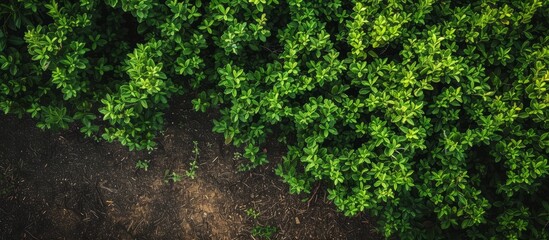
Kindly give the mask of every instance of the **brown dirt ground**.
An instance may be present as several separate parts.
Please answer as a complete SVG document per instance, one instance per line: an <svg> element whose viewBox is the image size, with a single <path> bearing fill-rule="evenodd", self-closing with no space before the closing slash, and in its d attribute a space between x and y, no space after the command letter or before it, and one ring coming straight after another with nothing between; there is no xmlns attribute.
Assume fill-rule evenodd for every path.
<svg viewBox="0 0 549 240"><path fill-rule="evenodd" d="M329 203L322 188L313 195L289 195L287 186L271 171L283 153L281 148L275 145L266 147L271 163L248 172L238 172L238 166L243 160L234 157L235 148L224 145L222 137L211 132L211 120L214 114L200 114L190 110L190 100L178 99L167 116L166 131L158 138L159 148L151 153L131 152L119 145L85 139L76 128L60 132L43 132L34 127L35 123L31 120L7 116L0 116L0 239L261 239L252 235L252 228L259 226L271 226L279 229L270 239L379 239L367 217L363 215L347 219ZM197 141L200 151L195 179L184 176L192 157L193 141ZM165 183L165 170L183 175L181 181ZM150 168L146 171L134 167L138 159L150 160ZM255 219L245 213L250 208L260 213Z"/></svg>

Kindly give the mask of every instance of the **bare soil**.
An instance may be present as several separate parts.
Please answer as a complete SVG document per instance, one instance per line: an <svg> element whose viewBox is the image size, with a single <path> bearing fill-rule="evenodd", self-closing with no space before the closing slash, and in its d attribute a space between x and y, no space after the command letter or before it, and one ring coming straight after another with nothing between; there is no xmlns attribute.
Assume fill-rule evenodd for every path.
<svg viewBox="0 0 549 240"><path fill-rule="evenodd" d="M253 236L253 230L276 228L276 232L271 235L271 239L380 239L368 217L364 215L348 218L337 212L327 198L324 190L320 185L313 195L289 195L287 186L273 173L274 167L284 153L283 148L273 143L266 148L271 163L248 172L238 171L238 166L246 160L234 156L239 150L225 144L221 136L211 132L214 113L203 114L192 112L189 99L178 99L167 114L166 130L158 138L159 148L152 152L131 152L118 144L99 142L83 137L76 128L60 132L40 131L32 120L25 118L21 119L11 116L0 116L0 239L262 239L260 235ZM194 179L184 176L193 158L193 141L197 141L200 152L197 162L198 168ZM166 181L166 172L182 175L180 182ZM138 160L149 161L150 165L147 171L135 167Z"/></svg>

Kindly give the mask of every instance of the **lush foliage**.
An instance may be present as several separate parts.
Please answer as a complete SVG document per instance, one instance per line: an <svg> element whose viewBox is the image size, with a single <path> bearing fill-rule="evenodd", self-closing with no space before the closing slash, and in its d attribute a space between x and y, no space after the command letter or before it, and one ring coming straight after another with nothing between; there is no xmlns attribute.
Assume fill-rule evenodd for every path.
<svg viewBox="0 0 549 240"><path fill-rule="evenodd" d="M338 1L298 1L259 3L257 11L249 13L243 3L230 1L232 23L216 35L233 36L231 48L218 49L226 54L217 60L218 84L225 95L221 119L215 122L215 131L225 134L226 141L245 146L245 154L253 165L265 162L260 146L266 141L267 133L274 132L289 150L276 172L290 185L291 193L309 192L314 182L321 181L328 187L329 197L346 215L353 215L365 211L378 216L385 236L397 234L403 238L445 238L457 232L467 238L497 237L538 239L548 238L549 206L547 201L549 116L549 94L547 90L549 62L549 7L546 1L480 1L470 4L444 1L355 1L349 4ZM267 28L274 36L267 38L261 59L256 59L256 31L234 26L250 26L256 22L246 19L268 19Z"/></svg>
<svg viewBox="0 0 549 240"><path fill-rule="evenodd" d="M190 1L121 0L39 1L11 0L1 4L0 17L5 23L0 30L0 106L4 111L21 115L27 113L38 119L42 128L63 128L76 121L84 134L121 142L135 149L154 148L154 135L161 129L168 98L183 89L200 88L204 91L193 102L196 110L203 111L210 107L218 108L222 116L215 121L214 131L224 134L227 143L243 146L251 168L267 161L262 148L270 134L288 146L288 152L276 170L294 193L308 193L315 182L322 182L328 189L329 197L339 209L349 216L365 211L378 217L381 231L387 236L395 235L405 238L444 238L451 237L473 238L549 239L549 162L549 2L544 0L472 1L425 0L415 1L236 0Z"/></svg>
<svg viewBox="0 0 549 240"><path fill-rule="evenodd" d="M99 133L108 141L117 140L131 149L153 149L155 145L153 139L157 131L162 130L163 120L163 112L167 107L168 98L183 84L176 86L173 82L181 74L176 72L177 64L172 60L183 55L183 49L175 47L176 38L155 39L154 34L161 31L159 23L169 21L161 11L147 19L158 29L151 29L149 35L141 36L136 31L145 33L147 29L137 29L135 20L124 15L124 11L131 11L132 3L122 4L107 0L107 4L97 1L51 1L47 3L40 1L11 1L1 4L1 16L3 24L0 34L0 66L2 70L1 82L0 108L6 113L13 113L21 115L26 112L39 120L38 127L45 129L56 128L67 128L71 122L78 122L82 132L88 136L93 136ZM197 38L191 48L199 49L201 40Z"/></svg>

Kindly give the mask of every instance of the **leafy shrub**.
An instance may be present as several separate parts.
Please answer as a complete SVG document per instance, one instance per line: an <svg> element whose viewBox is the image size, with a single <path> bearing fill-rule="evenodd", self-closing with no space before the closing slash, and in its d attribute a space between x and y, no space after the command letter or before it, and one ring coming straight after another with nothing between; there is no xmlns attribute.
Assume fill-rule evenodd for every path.
<svg viewBox="0 0 549 240"><path fill-rule="evenodd" d="M249 36L236 38L229 49L221 43L216 56L218 84L224 96L220 119L216 120L214 131L223 133L227 141L244 147L252 167L266 161L260 147L273 131L288 148L288 152L276 170L294 193L309 192L313 183L320 181L328 187L329 199L349 217L365 210L379 218L385 236L397 235L403 238L444 238L459 236L463 238L504 238L548 239L549 205L547 200L549 101L547 89L549 56L549 3L545 1L476 1L470 4L454 1L319 1L258 2L256 18L263 16L275 25L266 24L272 35L267 38L261 59L256 60L254 30L235 30L250 14L242 2L232 1L223 8L231 8L231 24L218 34L225 36ZM201 103L209 97L217 100L217 92L202 95Z"/></svg>
<svg viewBox="0 0 549 240"><path fill-rule="evenodd" d="M158 39L153 36L161 33L161 23L172 20L167 18L168 6L154 14L146 15L143 3L137 6L133 3L113 1L72 1L12 1L1 3L3 26L0 33L0 65L2 72L0 107L5 113L23 114L27 112L39 121L38 126L43 129L58 128L68 128L70 123L77 121L83 133L88 136L99 134L108 141L116 140L132 149L153 149L155 145L153 138L163 125L163 112L168 106L168 99L185 85L183 82L177 85L172 81L182 74L174 59L184 56L182 47L175 47L177 41L181 42L183 36L166 36ZM195 35L190 49L186 49L186 56L193 56L203 44ZM136 20L123 11L129 11L137 16L137 20L143 22L145 17L150 24L137 24ZM184 14L187 24L197 17ZM185 35L189 39L194 37Z"/></svg>
<svg viewBox="0 0 549 240"><path fill-rule="evenodd" d="M315 182L322 182L328 189L329 197L339 209L349 216L366 211L378 217L383 234L406 238L474 238L547 239L549 218L548 184L549 126L549 46L549 2L541 0L475 1L422 0L412 1L237 0L185 1L122 0L38 1L11 0L1 4L0 18L5 22L0 31L0 107L5 113L28 114L38 119L40 128L65 128L75 121L87 136L101 135L109 141L117 140L133 149L154 149L154 135L161 129L168 98L184 89L203 89L193 103L196 110L204 111L210 107L220 108L221 117L214 122L214 131L224 134L226 142L242 146L250 168L268 162L262 148L271 134L288 146L288 152L275 171L289 184L291 193L308 193Z"/></svg>

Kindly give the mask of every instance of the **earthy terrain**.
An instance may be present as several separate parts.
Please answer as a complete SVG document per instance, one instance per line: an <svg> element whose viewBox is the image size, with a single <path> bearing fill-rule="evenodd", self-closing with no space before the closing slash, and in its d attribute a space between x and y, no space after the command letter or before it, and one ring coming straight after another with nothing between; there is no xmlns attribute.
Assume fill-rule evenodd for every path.
<svg viewBox="0 0 549 240"><path fill-rule="evenodd" d="M36 128L32 120L25 118L21 119L11 116L0 115L0 239L265 239L272 229L271 239L378 239L366 215L348 218L337 212L327 199L325 192L321 186L316 187L313 195L290 195L287 188L273 172L273 167L283 154L282 148L273 143L265 148L272 163L247 172L238 171L238 166L246 160L239 158L238 149L225 145L221 136L211 133L213 113L203 114L193 112L188 99L178 99L167 114L166 130L158 138L159 148L151 153L141 152L131 152L117 144L96 141L85 137L75 128L59 132L43 131ZM186 175L191 162L195 158L193 141L197 142L199 152L194 179ZM135 166L138 160L150 163L146 171ZM182 177L179 181L174 181L167 176L173 172Z"/></svg>

